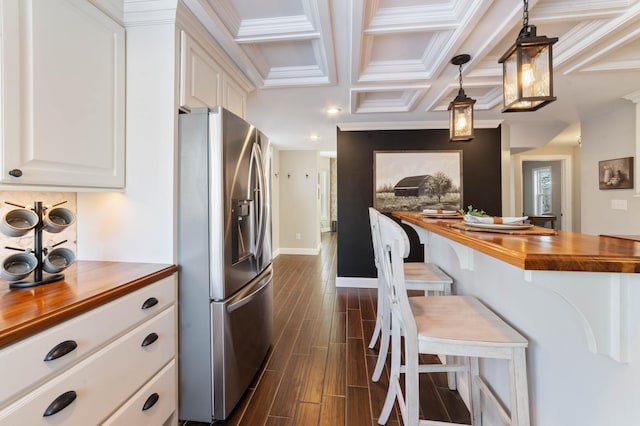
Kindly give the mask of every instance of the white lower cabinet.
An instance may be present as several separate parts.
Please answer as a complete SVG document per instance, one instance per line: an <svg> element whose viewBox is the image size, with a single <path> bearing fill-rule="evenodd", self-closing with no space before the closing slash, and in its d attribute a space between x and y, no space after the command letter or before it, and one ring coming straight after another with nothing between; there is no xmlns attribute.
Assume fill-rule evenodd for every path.
<svg viewBox="0 0 640 426"><path fill-rule="evenodd" d="M54 327L57 334L67 336L78 346L58 361L76 352L66 363L58 366L27 357L22 360L16 358L15 354L30 352L40 336L35 336L0 350L0 362L10 360L13 371L26 373L27 380L9 387L15 394L5 396L4 404L0 404L0 425L98 425L106 421L112 425L157 425L177 423L177 383L175 370L177 317L175 301L176 279L174 275ZM83 330L99 330L104 339L100 344L83 338ZM47 365L55 374L43 374L41 364ZM50 333L42 332L42 339L48 339ZM103 331L105 327L112 328L111 332ZM33 370L37 373L35 377L29 372Z"/></svg>
<svg viewBox="0 0 640 426"><path fill-rule="evenodd" d="M175 360L173 360L164 368L113 415L102 425L107 426L127 425L146 426L153 426L162 425L171 415L175 408L174 402L177 397L175 384L176 368Z"/></svg>

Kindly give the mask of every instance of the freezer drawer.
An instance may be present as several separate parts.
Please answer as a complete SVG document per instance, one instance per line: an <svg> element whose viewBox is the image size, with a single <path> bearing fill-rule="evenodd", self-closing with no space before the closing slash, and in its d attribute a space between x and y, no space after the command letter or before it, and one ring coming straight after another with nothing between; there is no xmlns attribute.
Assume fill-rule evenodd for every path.
<svg viewBox="0 0 640 426"><path fill-rule="evenodd" d="M262 364L272 343L273 333L273 295L271 265L265 271L231 298L221 302L211 302L211 309L213 372L213 418L219 420L226 419L249 386Z"/></svg>

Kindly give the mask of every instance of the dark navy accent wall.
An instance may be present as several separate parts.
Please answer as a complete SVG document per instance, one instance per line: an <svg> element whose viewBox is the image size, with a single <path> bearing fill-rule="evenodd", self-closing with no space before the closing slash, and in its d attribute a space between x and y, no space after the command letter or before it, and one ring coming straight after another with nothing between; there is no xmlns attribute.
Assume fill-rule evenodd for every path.
<svg viewBox="0 0 640 426"><path fill-rule="evenodd" d="M338 277L376 277L368 218L368 207L373 206L374 151L441 150L463 150L463 168L463 206L472 205L483 210L492 215L501 215L501 149L500 128L494 129L475 129L476 135L474 141L463 143L449 143L449 130L397 130L375 131L337 131L337 206ZM415 233L411 228L405 227L411 241L411 253L409 261L423 261L423 251Z"/></svg>

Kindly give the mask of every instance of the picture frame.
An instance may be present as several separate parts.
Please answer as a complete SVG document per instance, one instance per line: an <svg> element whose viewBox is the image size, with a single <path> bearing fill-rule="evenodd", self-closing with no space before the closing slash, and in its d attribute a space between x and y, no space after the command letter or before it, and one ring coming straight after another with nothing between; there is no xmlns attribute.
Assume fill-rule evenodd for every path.
<svg viewBox="0 0 640 426"><path fill-rule="evenodd" d="M374 151L374 188L373 200L374 208L381 212L402 211L422 211L426 209L458 210L462 208L463 181L462 166L462 150L437 151L433 150L414 150L410 151Z"/></svg>
<svg viewBox="0 0 640 426"><path fill-rule="evenodd" d="M603 190L614 189L630 189L634 188L634 157L626 157L622 158L600 161L598 162L599 189Z"/></svg>

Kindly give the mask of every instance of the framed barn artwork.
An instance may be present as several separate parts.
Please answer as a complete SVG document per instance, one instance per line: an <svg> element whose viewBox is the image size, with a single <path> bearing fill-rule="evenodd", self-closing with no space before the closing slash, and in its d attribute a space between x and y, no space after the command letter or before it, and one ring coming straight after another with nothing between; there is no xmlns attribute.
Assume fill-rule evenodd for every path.
<svg viewBox="0 0 640 426"><path fill-rule="evenodd" d="M462 208L462 150L435 151L421 150L419 151L374 151L374 208L382 212L401 211L420 211L427 209L458 210Z"/></svg>

